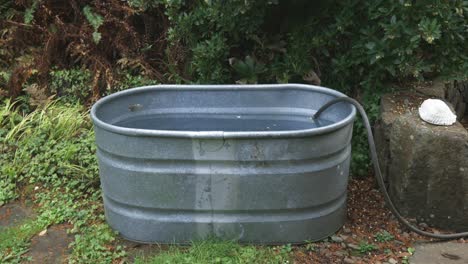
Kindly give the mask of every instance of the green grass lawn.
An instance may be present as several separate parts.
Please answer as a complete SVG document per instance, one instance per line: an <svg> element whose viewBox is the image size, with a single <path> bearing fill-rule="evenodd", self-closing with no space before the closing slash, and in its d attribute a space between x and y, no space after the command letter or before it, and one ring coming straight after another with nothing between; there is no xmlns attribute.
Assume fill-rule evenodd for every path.
<svg viewBox="0 0 468 264"><path fill-rule="evenodd" d="M225 242L210 240L194 242L191 246L186 248L174 246L171 247L166 251L151 257L141 257L136 259L135 263L142 264L146 263L159 264L168 264L172 263L189 264L221 263L228 264L255 263L264 264L275 263L289 263L289 252L282 248L275 248L263 246L262 247L248 246L243 246L233 242Z"/></svg>

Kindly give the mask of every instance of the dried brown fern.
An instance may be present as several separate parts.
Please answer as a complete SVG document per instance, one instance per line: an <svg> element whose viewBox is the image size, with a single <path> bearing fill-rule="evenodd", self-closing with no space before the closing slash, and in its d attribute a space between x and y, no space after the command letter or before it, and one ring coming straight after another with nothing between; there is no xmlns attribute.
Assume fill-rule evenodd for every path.
<svg viewBox="0 0 468 264"><path fill-rule="evenodd" d="M36 79L40 87L46 87L52 67L63 68L79 67L89 69L94 74L89 93L92 100L99 98L104 92L110 90L118 75L119 71L129 71L142 74L162 82L166 81L164 73L167 72L167 54L170 54L170 60L174 62L182 62L179 47L174 47L177 51L168 51L166 36L169 27L169 23L162 9L155 8L144 12L138 11L129 6L123 1L114 0L104 1L53 1L48 1L40 1L34 13L34 18L30 24L23 23L23 17L17 16L9 20L0 20L0 24L6 26L9 31L0 41L4 49L8 49L11 55L6 60L14 66L9 83L10 95L14 97L21 94L23 85L27 82L33 73L37 73ZM97 29L102 36L98 44L93 39L94 29L87 20L82 10L86 5L103 18L103 24ZM30 50L30 47L35 47L30 54L33 58L33 63L26 65L13 63L17 57ZM14 7L20 12L31 4L26 1L16 1Z"/></svg>

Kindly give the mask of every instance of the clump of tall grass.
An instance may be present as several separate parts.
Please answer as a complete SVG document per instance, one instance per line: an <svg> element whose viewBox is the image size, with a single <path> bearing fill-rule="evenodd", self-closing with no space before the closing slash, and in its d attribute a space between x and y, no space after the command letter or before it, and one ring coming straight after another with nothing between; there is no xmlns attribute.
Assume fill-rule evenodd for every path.
<svg viewBox="0 0 468 264"><path fill-rule="evenodd" d="M21 121L12 126L5 137L6 141L18 140L26 136L33 136L39 133L45 135L50 139L68 139L77 135L84 129L90 129L88 114L86 111L83 111L83 107L77 104L73 105L67 104L61 104L57 101L53 101L21 117ZM3 110L11 115L19 115L19 113L11 110L12 106L6 104Z"/></svg>
<svg viewBox="0 0 468 264"><path fill-rule="evenodd" d="M53 101L28 113L21 111L20 102L14 102L7 100L0 105L0 174L0 204L17 197L16 192L19 186L27 184L53 184L58 185L62 182L55 179L64 178L73 179L93 185L97 182L97 169L92 142L94 137L91 127L88 111L78 104L65 104L59 101Z"/></svg>
<svg viewBox="0 0 468 264"><path fill-rule="evenodd" d="M110 262L123 254L121 249L110 250L104 246L113 240L113 234L110 230L104 235L95 233L108 227L104 224L99 186L98 167L95 154L94 135L87 109L77 104L67 104L60 101L54 101L28 112L22 110L24 105L7 100L0 104L0 122L1 126L0 135L0 206L5 203L17 198L20 193L32 197L37 206L36 210L38 215L37 221L41 221L40 230L50 225L65 222L71 223L78 242L73 244L73 249L70 260L86 258L91 263ZM0 243L0 263L4 260L22 262L22 251L27 250L30 237L39 229L35 228L18 237L15 243ZM21 229L0 230L0 239L12 233L18 233ZM88 238L83 241L82 236ZM110 261L100 261L105 259Z"/></svg>

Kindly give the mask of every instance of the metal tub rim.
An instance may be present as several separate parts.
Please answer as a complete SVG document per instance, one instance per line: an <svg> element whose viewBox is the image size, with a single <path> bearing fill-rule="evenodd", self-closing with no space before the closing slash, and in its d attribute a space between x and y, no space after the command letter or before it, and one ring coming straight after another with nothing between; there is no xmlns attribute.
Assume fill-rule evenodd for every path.
<svg viewBox="0 0 468 264"><path fill-rule="evenodd" d="M329 88L319 86L300 84L258 84L254 85L152 85L129 89L115 93L100 99L93 106L90 114L95 126L97 126L105 130L119 134L131 136L168 137L185 138L223 139L232 138L276 138L303 137L324 134L341 128L348 125L354 121L356 113L355 107L351 105L351 112L343 119L326 126L308 129L280 131L227 131L186 131L164 130L157 130L129 128L118 126L104 122L97 117L97 113L101 107L110 101L123 96L145 92L152 90L177 90L179 91L190 90L258 90L262 89L266 90L271 89L282 90L295 89L321 93L337 97L347 97L345 94Z"/></svg>

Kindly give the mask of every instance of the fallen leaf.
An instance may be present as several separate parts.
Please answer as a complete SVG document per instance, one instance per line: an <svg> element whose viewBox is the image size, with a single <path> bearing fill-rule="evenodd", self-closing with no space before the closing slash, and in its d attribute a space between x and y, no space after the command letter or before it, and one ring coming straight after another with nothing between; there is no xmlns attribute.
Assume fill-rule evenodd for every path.
<svg viewBox="0 0 468 264"><path fill-rule="evenodd" d="M42 230L38 235L40 236L43 236L47 233L47 229Z"/></svg>
<svg viewBox="0 0 468 264"><path fill-rule="evenodd" d="M442 253L441 255L446 258L453 260L458 260L462 258L458 256L453 254L446 253Z"/></svg>

